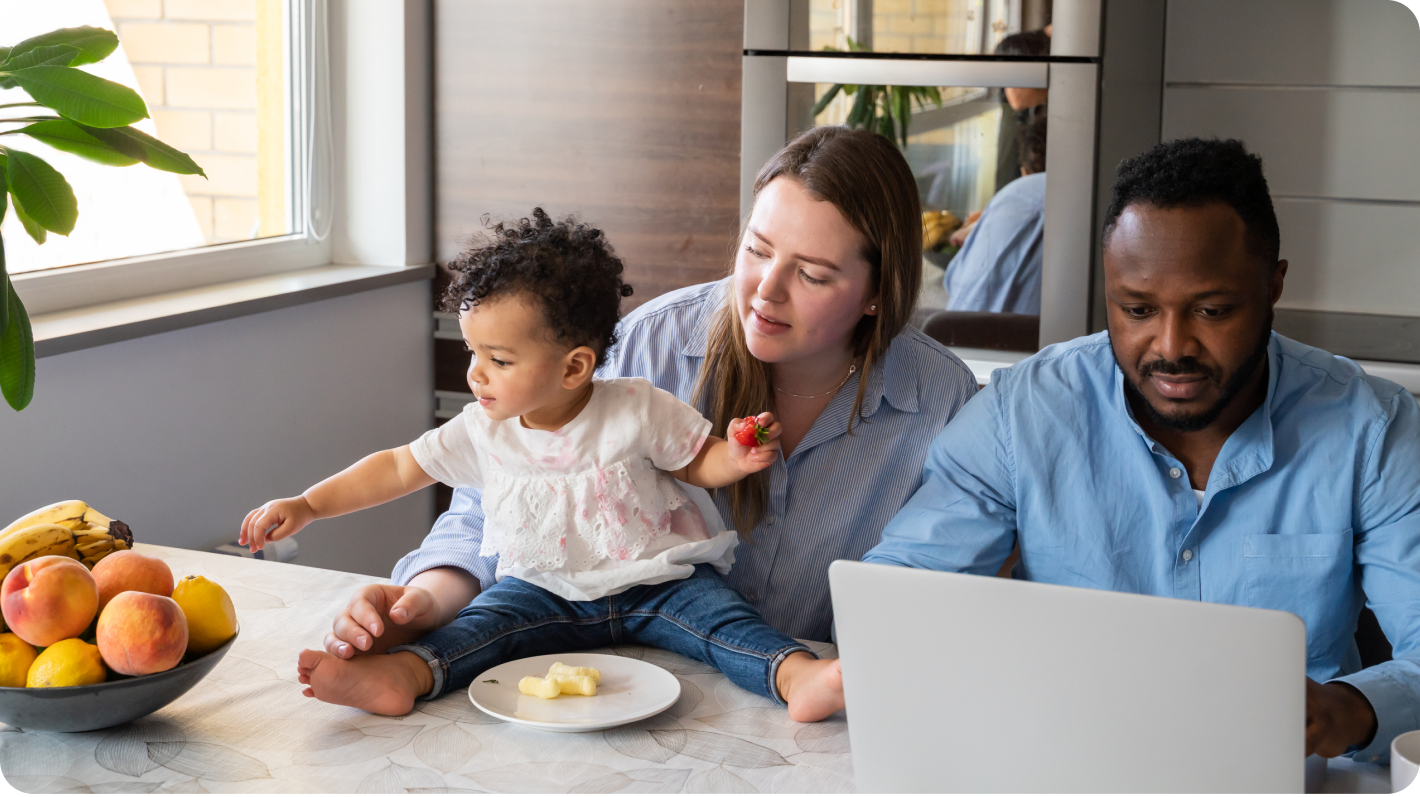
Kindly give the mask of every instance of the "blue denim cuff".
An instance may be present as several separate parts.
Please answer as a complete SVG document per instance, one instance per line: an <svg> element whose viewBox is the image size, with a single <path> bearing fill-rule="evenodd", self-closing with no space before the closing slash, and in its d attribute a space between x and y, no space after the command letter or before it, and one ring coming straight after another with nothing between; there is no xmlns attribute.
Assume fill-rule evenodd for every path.
<svg viewBox="0 0 1420 797"><path fill-rule="evenodd" d="M813 650L802 644L785 647L773 655L768 675L767 692L779 706L788 706L786 702L779 693L777 687L777 672L783 661L790 655L796 652L806 652L815 659L821 658Z"/></svg>
<svg viewBox="0 0 1420 797"><path fill-rule="evenodd" d="M1415 712L1413 687L1409 689L1385 671L1386 664L1382 664L1326 682L1339 682L1348 684L1362 693L1370 703L1377 719L1377 730L1370 744L1351 755L1356 762L1383 763L1389 760L1391 741L1400 734L1420 728Z"/></svg>
<svg viewBox="0 0 1420 797"><path fill-rule="evenodd" d="M387 654L405 651L412 652L425 661L431 669L433 677L433 686L428 694L421 696L425 699L435 699L442 693L445 680L445 668L434 653L425 647L417 645L402 645L388 649Z"/></svg>

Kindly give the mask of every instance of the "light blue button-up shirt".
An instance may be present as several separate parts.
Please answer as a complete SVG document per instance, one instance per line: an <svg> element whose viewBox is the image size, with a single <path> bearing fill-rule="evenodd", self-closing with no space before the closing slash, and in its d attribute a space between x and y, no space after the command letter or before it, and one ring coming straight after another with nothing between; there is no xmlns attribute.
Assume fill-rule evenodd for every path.
<svg viewBox="0 0 1420 797"><path fill-rule="evenodd" d="M777 629L799 639L829 640L832 617L827 568L835 559L858 559L880 540L880 531L922 484L922 465L932 440L976 390L975 378L958 357L910 326L893 340L884 359L869 373L863 408L866 421L847 434L848 420L859 384L856 375L843 386L786 461L782 456L769 468L767 516L735 551L736 560L726 580ZM708 325L722 301L728 280L689 287L658 297L630 313L618 327L619 342L598 376L605 378L639 376L689 402L705 355ZM421 571L440 566L458 566L477 576L485 588L493 583L497 558L479 558L483 522L479 490L457 489L449 512L440 517L420 548L402 558L391 578L402 585ZM723 518L731 518L727 496L722 493L715 498Z"/></svg>
<svg viewBox="0 0 1420 797"><path fill-rule="evenodd" d="M1374 742L1355 756L1362 761L1385 755L1394 736L1420 727L1420 411L1411 395L1391 382L1367 375L1351 361L1273 334L1268 351L1268 385L1265 402L1230 436L1215 461L1200 509L1183 464L1139 428L1128 405L1106 332L1051 347L993 376L992 381L937 438L928 456L923 486L892 521L864 561L994 575L1018 540L1023 555L1016 574L1034 581L1290 611L1306 623L1309 678L1349 682L1369 699L1379 720ZM1369 604L1394 649L1394 660L1362 670L1353 637L1363 601Z"/></svg>
<svg viewBox="0 0 1420 797"><path fill-rule="evenodd" d="M949 264L944 277L944 287L948 294L947 310L1039 315L1046 173L1022 176L1007 184L990 201L963 244L962 248Z"/></svg>

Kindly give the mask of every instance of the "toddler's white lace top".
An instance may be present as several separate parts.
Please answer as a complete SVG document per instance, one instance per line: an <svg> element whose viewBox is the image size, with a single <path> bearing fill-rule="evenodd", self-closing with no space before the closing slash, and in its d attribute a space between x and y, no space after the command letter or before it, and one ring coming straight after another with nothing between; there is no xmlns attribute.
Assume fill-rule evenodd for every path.
<svg viewBox="0 0 1420 797"><path fill-rule="evenodd" d="M698 411L642 378L594 380L592 397L576 418L555 433L525 428L519 418L491 421L477 402L469 403L460 415L410 444L415 459L432 478L453 486L481 488L485 520L481 556L499 556L498 578L513 576L536 584L571 600L592 600L637 586L688 577L697 563L709 562L725 573L732 563L736 534L726 528L705 491L679 483L666 472L682 468L696 456L710 432L710 423ZM701 493L693 502L686 489Z"/></svg>

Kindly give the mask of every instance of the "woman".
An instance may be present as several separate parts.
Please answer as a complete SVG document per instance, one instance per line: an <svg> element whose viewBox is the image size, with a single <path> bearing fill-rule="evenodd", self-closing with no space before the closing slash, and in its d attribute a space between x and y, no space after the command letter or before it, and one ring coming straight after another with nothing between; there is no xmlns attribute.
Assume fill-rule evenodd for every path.
<svg viewBox="0 0 1420 797"><path fill-rule="evenodd" d="M639 376L701 408L719 430L731 419L771 409L782 424L782 457L771 468L716 494L718 510L745 537L727 580L778 630L800 639L829 640L832 620L826 567L835 559L858 559L879 540L881 530L919 487L928 444L976 389L974 377L956 357L906 323L915 306L921 276L920 209L914 177L895 145L877 134L824 126L799 135L765 165L756 179L754 207L743 234L731 278L662 295L626 316L617 331L620 341L600 377ZM496 560L478 558L483 520L478 492L460 489L421 547L397 564L390 585L362 586L335 622L325 649L342 658L405 644L450 621L493 579ZM782 695L796 683L838 674L803 652L784 661L776 681ZM468 684L447 683L436 665L432 697Z"/></svg>

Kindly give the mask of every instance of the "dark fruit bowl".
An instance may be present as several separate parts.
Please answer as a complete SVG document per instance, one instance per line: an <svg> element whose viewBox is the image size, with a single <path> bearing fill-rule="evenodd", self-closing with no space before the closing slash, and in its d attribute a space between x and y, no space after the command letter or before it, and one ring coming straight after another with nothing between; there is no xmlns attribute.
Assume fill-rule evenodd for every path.
<svg viewBox="0 0 1420 797"><path fill-rule="evenodd" d="M216 650L163 672L84 686L44 688L26 688L0 687L0 722L29 731L83 732L119 725L153 713L180 697L212 671L233 645L239 634L239 627L238 633Z"/></svg>

